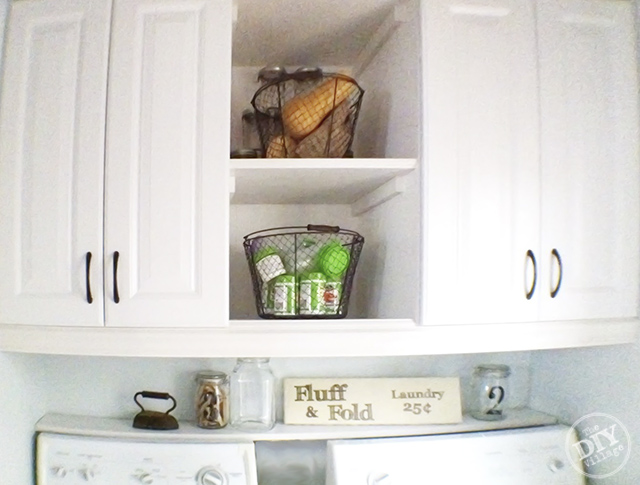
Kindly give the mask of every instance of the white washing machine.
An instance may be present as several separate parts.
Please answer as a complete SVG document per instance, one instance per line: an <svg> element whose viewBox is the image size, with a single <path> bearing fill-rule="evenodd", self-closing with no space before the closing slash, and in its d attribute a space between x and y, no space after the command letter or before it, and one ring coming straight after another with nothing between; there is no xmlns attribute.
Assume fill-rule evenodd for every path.
<svg viewBox="0 0 640 485"><path fill-rule="evenodd" d="M108 485L257 485L254 443L213 443L165 442L67 435L44 432L37 435L36 462L37 485L85 485L89 483Z"/></svg>
<svg viewBox="0 0 640 485"><path fill-rule="evenodd" d="M327 454L327 485L422 485L433 484L518 485L584 485L585 477L573 467L565 451L567 437L575 443L575 434L567 426L555 425L527 429L399 438L387 438L329 441Z"/></svg>

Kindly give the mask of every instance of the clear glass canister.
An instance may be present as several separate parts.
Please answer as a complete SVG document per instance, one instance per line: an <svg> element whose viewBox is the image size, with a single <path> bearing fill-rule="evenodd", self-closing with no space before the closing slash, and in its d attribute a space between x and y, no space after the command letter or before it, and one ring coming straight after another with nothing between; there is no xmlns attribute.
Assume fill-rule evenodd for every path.
<svg viewBox="0 0 640 485"><path fill-rule="evenodd" d="M216 371L204 371L197 374L196 382L197 386L195 401L196 420L199 427L209 429L218 429L226 426L229 418L229 378L225 373Z"/></svg>
<svg viewBox="0 0 640 485"><path fill-rule="evenodd" d="M261 145L257 126L256 115L253 109L245 109L242 114L242 129L243 149L254 150L256 154L261 153Z"/></svg>
<svg viewBox="0 0 640 485"><path fill-rule="evenodd" d="M510 368L505 365L481 365L475 368L473 375L473 399L471 413L473 417L480 420L495 421L504 419L504 409L506 408L508 393L508 379L511 373Z"/></svg>
<svg viewBox="0 0 640 485"><path fill-rule="evenodd" d="M254 431L269 430L275 425L275 378L271 371L268 358L239 358L230 378L231 406L231 418L230 422L231 426L237 429Z"/></svg>

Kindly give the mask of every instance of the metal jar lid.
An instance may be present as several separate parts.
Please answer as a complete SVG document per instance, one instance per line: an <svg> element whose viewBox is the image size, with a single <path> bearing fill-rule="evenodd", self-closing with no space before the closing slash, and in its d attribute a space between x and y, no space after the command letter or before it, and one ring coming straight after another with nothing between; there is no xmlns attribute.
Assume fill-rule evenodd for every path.
<svg viewBox="0 0 640 485"><path fill-rule="evenodd" d="M261 69L258 74L258 80L262 83L267 83L279 80L284 77L287 73L286 69L282 66L268 66Z"/></svg>
<svg viewBox="0 0 640 485"><path fill-rule="evenodd" d="M212 370L210 371L202 371L197 374L196 381L202 381L204 380L209 381L222 381L227 379L227 374L220 371Z"/></svg>
<svg viewBox="0 0 640 485"><path fill-rule="evenodd" d="M259 154L257 153L255 149L239 149L231 152L230 157L233 159L256 158L259 158Z"/></svg>
<svg viewBox="0 0 640 485"><path fill-rule="evenodd" d="M249 123L254 123L256 118L255 111L252 109L244 109L242 113L242 120Z"/></svg>
<svg viewBox="0 0 640 485"><path fill-rule="evenodd" d="M478 376L490 376L500 378L505 378L510 376L511 372L510 367L506 365L502 365L496 364L497 365L487 364L476 366L474 374Z"/></svg>
<svg viewBox="0 0 640 485"><path fill-rule="evenodd" d="M316 79L323 77L323 70L319 67L299 67L293 75L297 80Z"/></svg>

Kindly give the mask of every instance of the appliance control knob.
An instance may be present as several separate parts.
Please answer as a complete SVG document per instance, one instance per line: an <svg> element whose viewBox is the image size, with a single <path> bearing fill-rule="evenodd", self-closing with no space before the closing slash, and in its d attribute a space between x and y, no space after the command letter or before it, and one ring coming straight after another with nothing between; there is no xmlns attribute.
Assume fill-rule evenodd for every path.
<svg viewBox="0 0 640 485"><path fill-rule="evenodd" d="M224 473L217 469L213 467L208 467L200 470L197 476L197 485L226 485L227 481Z"/></svg>
<svg viewBox="0 0 640 485"><path fill-rule="evenodd" d="M152 475L148 473L142 473L137 476L137 478L141 484L149 485L153 484L154 480Z"/></svg>
<svg viewBox="0 0 640 485"><path fill-rule="evenodd" d="M82 470L81 469L80 473L82 477L85 481L92 481L95 477L95 471L90 468L86 468Z"/></svg>
<svg viewBox="0 0 640 485"><path fill-rule="evenodd" d="M367 485L377 485L382 483L385 482L389 475L385 473L383 473L371 472L367 478Z"/></svg>
<svg viewBox="0 0 640 485"><path fill-rule="evenodd" d="M548 468L554 473L556 473L560 471L564 468L564 462L559 459L555 458L552 458L548 463Z"/></svg>

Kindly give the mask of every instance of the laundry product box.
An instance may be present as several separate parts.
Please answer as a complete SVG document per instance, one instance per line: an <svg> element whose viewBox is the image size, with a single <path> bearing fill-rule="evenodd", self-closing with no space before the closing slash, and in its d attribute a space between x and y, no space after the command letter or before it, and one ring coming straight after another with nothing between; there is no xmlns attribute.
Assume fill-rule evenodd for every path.
<svg viewBox="0 0 640 485"><path fill-rule="evenodd" d="M449 424L462 422L462 418L459 377L435 377L431 378L288 378L284 380L284 424L333 425L386 425Z"/></svg>

